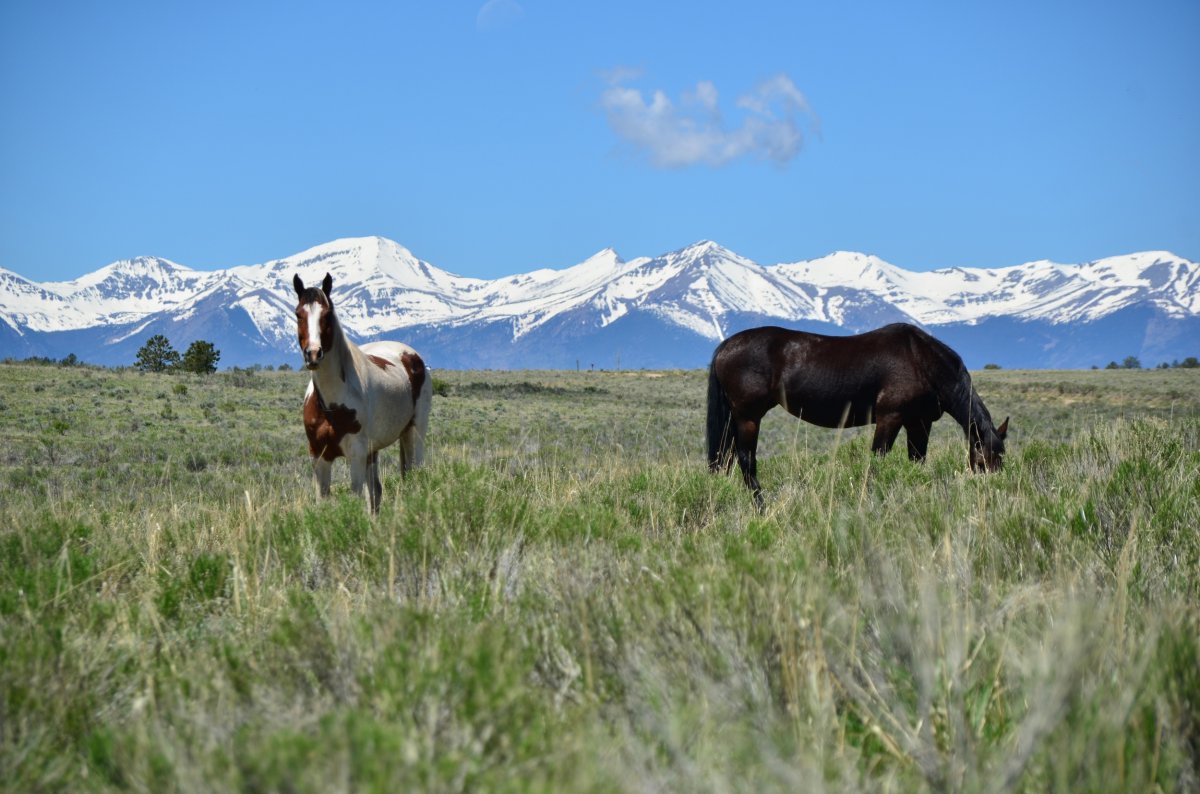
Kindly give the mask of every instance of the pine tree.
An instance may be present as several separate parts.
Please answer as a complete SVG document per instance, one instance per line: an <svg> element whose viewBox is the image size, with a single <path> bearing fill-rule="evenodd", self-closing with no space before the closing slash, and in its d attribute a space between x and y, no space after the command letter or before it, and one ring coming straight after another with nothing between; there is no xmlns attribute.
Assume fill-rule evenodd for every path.
<svg viewBox="0 0 1200 794"><path fill-rule="evenodd" d="M165 372L178 366L180 361L179 353L175 351L166 337L160 334L156 334L148 339L138 352L135 366L139 370L145 372Z"/></svg>
<svg viewBox="0 0 1200 794"><path fill-rule="evenodd" d="M189 347L183 355L181 367L184 371L200 374L210 374L216 371L220 353L211 342L196 340Z"/></svg>

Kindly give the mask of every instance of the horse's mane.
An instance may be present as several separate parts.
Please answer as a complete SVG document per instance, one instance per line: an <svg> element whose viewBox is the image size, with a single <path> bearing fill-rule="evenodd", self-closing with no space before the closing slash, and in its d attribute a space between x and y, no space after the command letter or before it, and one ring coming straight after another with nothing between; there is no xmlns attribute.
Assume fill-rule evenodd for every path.
<svg viewBox="0 0 1200 794"><path fill-rule="evenodd" d="M938 362L937 373L937 393L943 409L957 421L970 438L973 427L982 439L995 434L994 425L989 412L976 391L969 373L960 356L946 344L918 328L921 337L927 344L927 350L935 356Z"/></svg>

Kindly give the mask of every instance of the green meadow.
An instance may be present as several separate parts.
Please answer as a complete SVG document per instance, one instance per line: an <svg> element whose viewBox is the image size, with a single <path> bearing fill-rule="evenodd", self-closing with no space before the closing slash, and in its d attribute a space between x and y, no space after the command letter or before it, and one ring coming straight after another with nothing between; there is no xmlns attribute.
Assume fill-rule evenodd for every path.
<svg viewBox="0 0 1200 794"><path fill-rule="evenodd" d="M817 429L774 410L765 421L758 468L769 501L760 514L736 476L710 476L703 457L705 372L436 372L427 467L402 481L395 449L383 452L384 502L377 518L349 493L345 462L336 463L333 498L317 499L299 414L305 373L231 371L203 377L7 363L0 371L0 787L11 791L714 791L1176 792L1200 787L1200 371L979 372L974 381L997 422L1012 415L1005 470L989 476L968 473L963 432L948 417L936 424L927 464L871 456L866 433Z"/></svg>

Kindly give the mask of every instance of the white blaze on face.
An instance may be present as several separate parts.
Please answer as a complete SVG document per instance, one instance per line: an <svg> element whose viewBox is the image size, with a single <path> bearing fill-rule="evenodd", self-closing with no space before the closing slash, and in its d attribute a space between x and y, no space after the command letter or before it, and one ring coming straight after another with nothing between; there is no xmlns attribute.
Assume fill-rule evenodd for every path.
<svg viewBox="0 0 1200 794"><path fill-rule="evenodd" d="M319 350L321 346L320 318L324 308L321 303L315 301L308 304L306 309L307 325L307 334L308 350Z"/></svg>

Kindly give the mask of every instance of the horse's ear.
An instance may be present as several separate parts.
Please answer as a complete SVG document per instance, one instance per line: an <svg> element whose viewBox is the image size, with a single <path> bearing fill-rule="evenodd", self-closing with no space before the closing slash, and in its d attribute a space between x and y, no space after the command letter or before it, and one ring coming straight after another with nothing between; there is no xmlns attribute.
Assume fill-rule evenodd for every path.
<svg viewBox="0 0 1200 794"><path fill-rule="evenodd" d="M327 272L322 282L322 289L326 296L329 297L331 292L332 286L332 279L331 275Z"/></svg>
<svg viewBox="0 0 1200 794"><path fill-rule="evenodd" d="M296 293L298 297L302 296L305 289L303 282L299 275L295 273L293 281L293 285Z"/></svg>
<svg viewBox="0 0 1200 794"><path fill-rule="evenodd" d="M997 434L1001 440L1004 440L1006 437L1008 429L1009 417L1006 418L999 428L997 430Z"/></svg>

